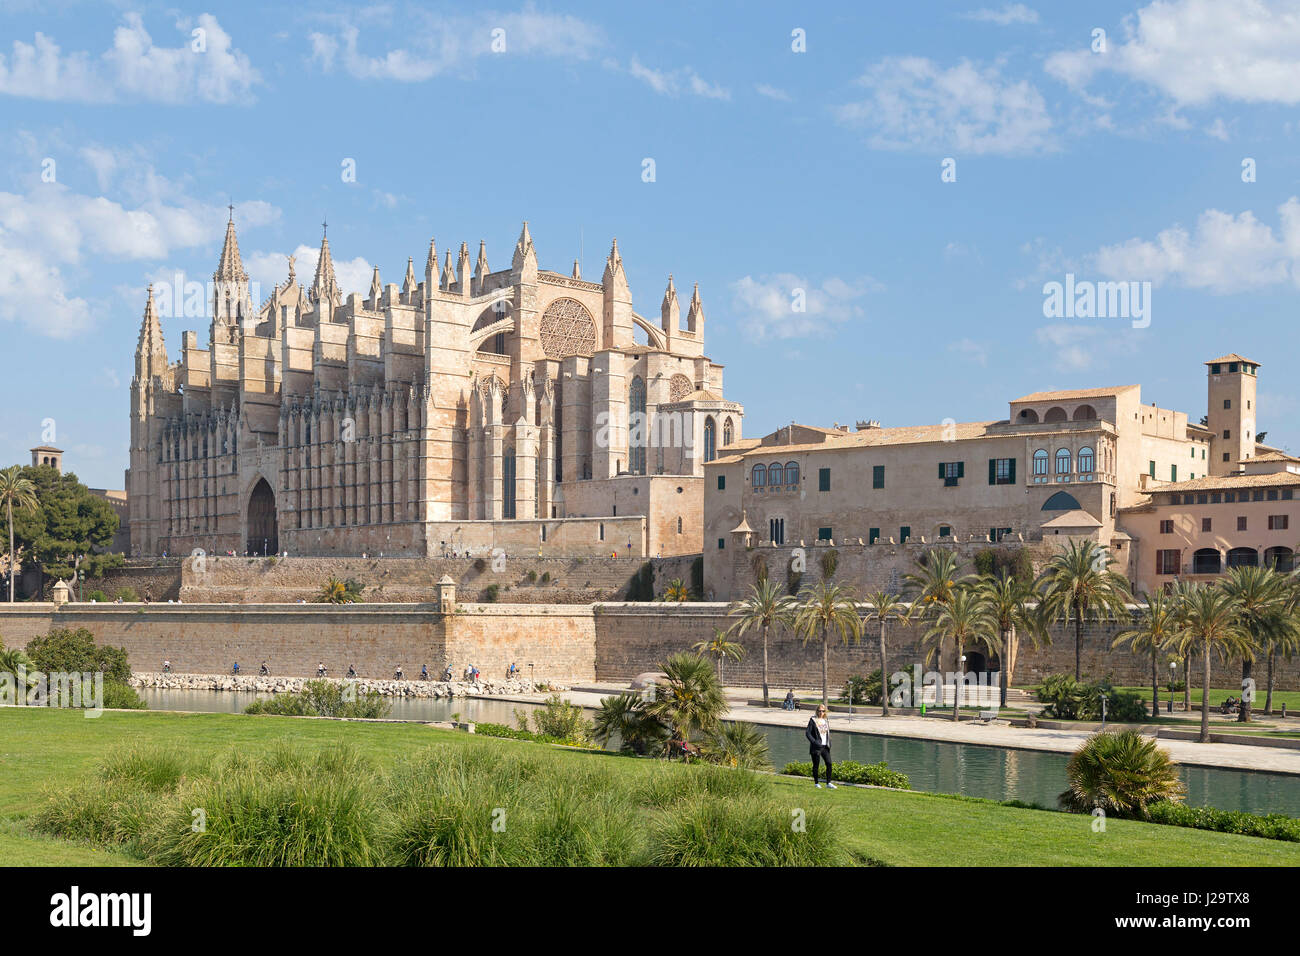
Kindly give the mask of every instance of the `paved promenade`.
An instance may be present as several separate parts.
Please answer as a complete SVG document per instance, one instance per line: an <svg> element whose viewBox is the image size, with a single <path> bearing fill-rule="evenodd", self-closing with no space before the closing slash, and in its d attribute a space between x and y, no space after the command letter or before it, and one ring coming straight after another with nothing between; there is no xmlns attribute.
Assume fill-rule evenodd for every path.
<svg viewBox="0 0 1300 956"><path fill-rule="evenodd" d="M880 717L878 708L867 708L868 713L852 715L833 713L830 717L832 730L887 736L1066 753L1073 753L1091 735L1091 731L1017 728L1004 723L982 725L967 721L956 722L936 717ZM1300 750L1257 746L1160 739L1160 745L1180 764L1300 775ZM731 704L727 719L777 726L804 728L811 713L806 710L790 712L776 707L769 709L747 705L744 701L759 696L750 690L728 688L728 698ZM563 695L574 703L589 707L598 706L602 696L622 692L625 688L610 686L607 692L572 691Z"/></svg>

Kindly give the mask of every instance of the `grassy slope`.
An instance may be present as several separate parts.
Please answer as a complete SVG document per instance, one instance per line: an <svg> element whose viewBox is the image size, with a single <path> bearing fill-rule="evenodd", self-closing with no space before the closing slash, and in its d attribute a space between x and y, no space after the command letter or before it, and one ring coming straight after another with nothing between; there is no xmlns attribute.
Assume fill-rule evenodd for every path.
<svg viewBox="0 0 1300 956"><path fill-rule="evenodd" d="M863 857L898 865L1300 865L1300 845L1126 821L1108 821L1106 834L1094 834L1088 817L1002 807L987 803L920 794L846 788L833 792L814 789L809 781L778 779L776 786L797 808L816 800L831 804L843 815L852 848ZM116 712L89 721L75 712L2 708L0 716L0 862L11 865L104 865L131 863L125 856L46 839L27 831L20 821L40 803L45 786L65 786L94 771L108 751L131 743L176 744L200 758L237 747L256 751L286 740L305 747L321 747L345 736L379 763L389 764L397 757L436 742L458 745L470 742L467 735L408 724L371 724L241 715ZM566 752L558 755L567 760L608 760L619 774L637 774L643 765L633 760ZM489 741L493 746L538 746L507 741Z"/></svg>

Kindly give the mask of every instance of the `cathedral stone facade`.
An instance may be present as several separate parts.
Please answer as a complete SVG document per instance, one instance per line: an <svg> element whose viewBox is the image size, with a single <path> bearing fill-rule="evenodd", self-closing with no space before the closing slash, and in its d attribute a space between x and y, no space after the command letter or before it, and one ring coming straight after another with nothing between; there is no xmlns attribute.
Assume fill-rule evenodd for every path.
<svg viewBox="0 0 1300 956"><path fill-rule="evenodd" d="M722 367L704 355L704 310L696 287L684 323L671 276L656 324L636 313L615 240L599 283L582 280L576 261L570 275L541 270L526 222L507 270L490 271L483 243L473 263L466 243L440 263L431 240L421 282L410 259L401 286L382 283L376 268L368 296L341 293L325 237L310 290L299 283L290 257L287 277L259 307L253 303L231 218L214 280L207 348L185 330L176 361L169 362L152 287L145 307L131 389L130 467L127 474L132 550L141 557L168 552L414 555L494 551L634 555L687 553L701 550L704 463L740 436L743 408L722 396Z"/></svg>

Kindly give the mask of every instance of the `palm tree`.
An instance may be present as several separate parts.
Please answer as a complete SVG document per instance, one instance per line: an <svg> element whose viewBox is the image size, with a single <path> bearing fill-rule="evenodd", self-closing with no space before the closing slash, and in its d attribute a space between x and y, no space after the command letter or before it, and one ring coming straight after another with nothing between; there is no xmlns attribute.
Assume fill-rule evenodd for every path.
<svg viewBox="0 0 1300 956"><path fill-rule="evenodd" d="M923 637L922 644L930 648L926 658L927 664L940 650L944 641L952 641L956 652L956 662L959 670L955 676L952 720L959 720L960 695L958 690L965 674L961 673L964 650L968 647L982 646L993 652L999 651L1001 643L996 631L997 623L987 599L977 587L964 585L954 588L948 601L937 605L933 624Z"/></svg>
<svg viewBox="0 0 1300 956"><path fill-rule="evenodd" d="M803 637L805 643L817 636L821 643L822 705L828 705L828 646L830 634L834 632L845 645L852 639L856 642L861 632L861 622L853 601L852 590L845 586L831 584L824 578L815 585L804 592L795 615L794 630Z"/></svg>
<svg viewBox="0 0 1300 956"><path fill-rule="evenodd" d="M901 599L886 591L880 590L865 596L870 608L864 616L864 631L866 621L875 620L879 626L879 645L882 681L882 716L889 716L889 675L886 650L886 624L891 620L906 622L908 609Z"/></svg>
<svg viewBox="0 0 1300 956"><path fill-rule="evenodd" d="M1122 733L1104 732L1091 736L1067 763L1068 788L1058 799L1065 810L1086 813L1098 807L1111 815L1141 819L1148 818L1150 805L1164 801L1180 801L1185 791L1177 767L1167 752L1159 747L1156 741L1131 730Z"/></svg>
<svg viewBox="0 0 1300 956"><path fill-rule="evenodd" d="M1272 716L1272 700L1276 659L1279 653L1287 661L1291 660L1293 655L1300 650L1300 627L1272 636L1268 641L1265 712L1267 716ZM1289 620L1296 621L1300 613L1300 579L1294 574L1287 574L1287 597L1284 605L1283 612Z"/></svg>
<svg viewBox="0 0 1300 956"><path fill-rule="evenodd" d="M9 602L13 603L15 599L15 540L13 515L15 507L20 511L35 511L39 506L36 494L36 485L29 479L22 476L20 467L16 465L0 471L0 503L4 503L9 533Z"/></svg>
<svg viewBox="0 0 1300 956"><path fill-rule="evenodd" d="M701 657L686 653L670 655L663 665L665 679L655 684L655 698L644 705L647 714L663 723L669 730L673 739L685 745L696 731L711 734L717 729L728 708L712 664Z"/></svg>
<svg viewBox="0 0 1300 956"><path fill-rule="evenodd" d="M1274 640L1298 629L1296 619L1286 610L1291 585L1287 577L1271 568L1254 566L1233 567L1220 581L1219 586L1234 600L1237 617L1249 637L1250 645L1242 654L1242 673L1243 693L1237 719L1242 722L1250 722L1253 693L1246 693L1247 681L1251 681L1256 650L1262 650Z"/></svg>
<svg viewBox="0 0 1300 956"><path fill-rule="evenodd" d="M960 561L955 551L949 548L933 548L922 553L915 561L916 571L905 575L904 582L917 592L912 602L922 620L931 615L936 606L947 603L955 588L971 577L960 573Z"/></svg>
<svg viewBox="0 0 1300 956"><path fill-rule="evenodd" d="M771 768L767 736L753 724L743 721L723 722L704 749L704 757L711 762L730 767L758 770Z"/></svg>
<svg viewBox="0 0 1300 956"><path fill-rule="evenodd" d="M1189 588L1180 616L1181 626L1175 643L1184 651L1198 650L1202 657L1203 673L1200 742L1209 742L1209 693L1211 673L1211 652L1227 658L1245 652L1249 646L1250 638L1239 618L1235 602L1225 590L1217 586L1194 586Z"/></svg>
<svg viewBox="0 0 1300 956"><path fill-rule="evenodd" d="M1041 623L1041 616L1037 611L1037 593L1032 584L1005 572L996 577L988 576L981 578L977 586L988 603L1003 650L1000 654L1000 704L1005 707L1020 634L1029 636L1035 647L1039 646L1040 638L1050 640L1050 636Z"/></svg>
<svg viewBox="0 0 1300 956"><path fill-rule="evenodd" d="M793 597L781 594L778 586L767 577L750 587L750 595L733 606L728 614L739 619L728 629L738 637L743 637L752 627L761 631L763 648L762 681L763 703L765 708L769 706L768 639L770 631L775 627L782 626L788 628L792 626L796 603Z"/></svg>
<svg viewBox="0 0 1300 956"><path fill-rule="evenodd" d="M1153 595L1143 594L1141 602L1146 607L1140 613L1135 626L1120 633L1113 642L1112 648L1127 642L1135 653L1149 653L1151 658L1152 702L1152 718L1159 716L1158 686L1159 682L1158 658L1160 650L1173 640L1179 628L1179 608L1176 597L1159 588Z"/></svg>
<svg viewBox="0 0 1300 956"><path fill-rule="evenodd" d="M708 654L716 659L719 682L726 686L723 672L724 659L740 660L744 657L745 651L744 647L740 644L727 639L728 632L720 628L713 627L714 634L713 638L700 641L693 645L693 649L702 656Z"/></svg>
<svg viewBox="0 0 1300 956"><path fill-rule="evenodd" d="M666 727L646 711L646 702L638 693L624 693L603 698L592 721L593 735L603 746L608 744L611 737L617 735L623 747L642 755L661 744L666 736Z"/></svg>
<svg viewBox="0 0 1300 956"><path fill-rule="evenodd" d="M42 675L35 667L25 652L17 647L7 649L0 645L0 673L12 675L14 681L15 703L21 705L27 703L26 690L39 685ZM19 682L20 668L25 676L20 686Z"/></svg>
<svg viewBox="0 0 1300 956"><path fill-rule="evenodd" d="M359 602L361 595L361 584L351 579L341 581L332 575L321 588L316 599L317 603L345 604Z"/></svg>
<svg viewBox="0 0 1300 956"><path fill-rule="evenodd" d="M1128 584L1124 577L1108 569L1111 560L1106 548L1090 540L1070 542L1067 547L1054 555L1038 582L1043 591L1043 603L1048 619L1075 623L1075 680L1081 680L1081 650L1083 626L1086 620L1105 620L1127 612Z"/></svg>
<svg viewBox="0 0 1300 956"><path fill-rule="evenodd" d="M663 596L664 602L685 602L689 600L690 594L689 589L681 578L671 580Z"/></svg>

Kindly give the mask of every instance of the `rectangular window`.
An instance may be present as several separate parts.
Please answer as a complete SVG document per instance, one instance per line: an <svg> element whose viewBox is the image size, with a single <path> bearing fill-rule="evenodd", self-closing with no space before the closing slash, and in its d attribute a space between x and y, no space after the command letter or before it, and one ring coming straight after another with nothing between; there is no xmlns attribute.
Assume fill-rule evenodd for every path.
<svg viewBox="0 0 1300 956"><path fill-rule="evenodd" d="M1212 519L1208 517L1204 517L1201 521L1201 532L1206 533L1212 531Z"/></svg>
<svg viewBox="0 0 1300 956"><path fill-rule="evenodd" d="M832 527L822 527L818 529L818 541L828 541L833 540L832 535Z"/></svg>
<svg viewBox="0 0 1300 956"><path fill-rule="evenodd" d="M1281 500L1292 500L1293 496L1293 489L1282 489L1281 494Z"/></svg>
<svg viewBox="0 0 1300 956"><path fill-rule="evenodd" d="M1237 518L1236 531L1244 531L1248 530L1248 520L1246 516L1238 516Z"/></svg>
<svg viewBox="0 0 1300 956"><path fill-rule="evenodd" d="M1275 489L1271 489L1267 491L1267 500L1272 501L1278 500L1278 491Z"/></svg>
<svg viewBox="0 0 1300 956"><path fill-rule="evenodd" d="M819 468L819 491L824 492L829 491L831 487L830 471L829 467Z"/></svg>
<svg viewBox="0 0 1300 956"><path fill-rule="evenodd" d="M939 529L939 537L946 537L951 535L951 528L945 525L941 525Z"/></svg>
<svg viewBox="0 0 1300 956"><path fill-rule="evenodd" d="M1012 458L989 459L989 485L1003 485L1015 483L1015 468L1016 460Z"/></svg>
<svg viewBox="0 0 1300 956"><path fill-rule="evenodd" d="M948 462L939 464L939 478L943 481L945 486L956 486L961 478L964 477L964 462Z"/></svg>
<svg viewBox="0 0 1300 956"><path fill-rule="evenodd" d="M1222 462L1229 462L1230 456L1228 452L1224 452L1222 455Z"/></svg>
<svg viewBox="0 0 1300 956"><path fill-rule="evenodd" d="M1229 439L1231 434L1230 429L1224 429L1222 438Z"/></svg>
<svg viewBox="0 0 1300 956"><path fill-rule="evenodd" d="M1223 403L1224 410L1231 409L1231 399L1225 399Z"/></svg>
<svg viewBox="0 0 1300 956"><path fill-rule="evenodd" d="M784 518L769 518L769 530L770 540L774 545L779 546L784 545Z"/></svg>
<svg viewBox="0 0 1300 956"><path fill-rule="evenodd" d="M1159 530L1161 534L1173 534L1173 519L1162 519L1159 524Z"/></svg>
<svg viewBox="0 0 1300 956"><path fill-rule="evenodd" d="M1223 501L1226 503L1234 503L1236 497L1234 492L1223 492Z"/></svg>
<svg viewBox="0 0 1300 956"><path fill-rule="evenodd" d="M725 489L725 475L719 474L717 480L717 490L721 491Z"/></svg>
<svg viewBox="0 0 1300 956"><path fill-rule="evenodd" d="M1268 526L1269 530L1288 530L1289 526L1289 515L1270 515L1268 518Z"/></svg>
<svg viewBox="0 0 1300 956"><path fill-rule="evenodd" d="M1210 498L1210 503L1214 504L1221 503L1222 497L1220 493L1211 493Z"/></svg>
<svg viewBox="0 0 1300 956"><path fill-rule="evenodd" d="M1254 490L1252 493L1252 501L1260 501L1264 500L1264 492L1261 490Z"/></svg>
<svg viewBox="0 0 1300 956"><path fill-rule="evenodd" d="M1177 465L1171 465L1171 476L1170 480L1173 482L1177 482L1178 478L1177 473Z"/></svg>
<svg viewBox="0 0 1300 956"><path fill-rule="evenodd" d="M874 465L872 471L872 487L875 489L880 489L885 487L885 466L881 465Z"/></svg>
<svg viewBox="0 0 1300 956"><path fill-rule="evenodd" d="M717 539L717 547L719 551L725 549L725 539L721 537Z"/></svg>
<svg viewBox="0 0 1300 956"><path fill-rule="evenodd" d="M910 526L902 526L900 529L900 543L906 543L910 537L911 531Z"/></svg>
<svg viewBox="0 0 1300 956"><path fill-rule="evenodd" d="M1170 575L1177 574L1179 570L1180 551L1176 549L1165 549L1156 551L1156 575Z"/></svg>
<svg viewBox="0 0 1300 956"><path fill-rule="evenodd" d="M868 543L873 544L877 542L880 536L880 528L869 528Z"/></svg>
<svg viewBox="0 0 1300 956"><path fill-rule="evenodd" d="M1000 542L1011 534L1011 528L1007 527L1002 528L992 527L989 532L989 540L992 542Z"/></svg>
<svg viewBox="0 0 1300 956"><path fill-rule="evenodd" d="M1156 475L1156 462L1152 460L1153 461L1149 461L1149 474L1153 479Z"/></svg>

